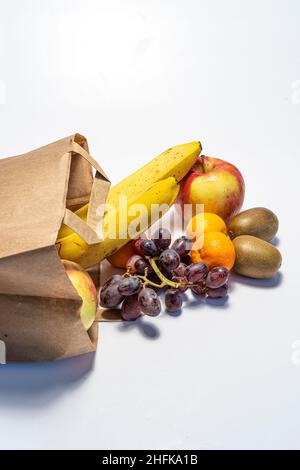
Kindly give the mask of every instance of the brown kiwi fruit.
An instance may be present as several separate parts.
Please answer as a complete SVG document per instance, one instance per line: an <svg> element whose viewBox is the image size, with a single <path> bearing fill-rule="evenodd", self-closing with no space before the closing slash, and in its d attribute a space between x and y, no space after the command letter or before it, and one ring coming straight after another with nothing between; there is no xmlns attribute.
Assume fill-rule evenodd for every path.
<svg viewBox="0 0 300 470"><path fill-rule="evenodd" d="M269 241L273 239L277 233L279 224L277 216L270 210L262 207L258 207L243 211L236 215L232 220L229 226L228 232L230 237L233 239L241 235L250 235L261 239L267 241Z"/></svg>
<svg viewBox="0 0 300 470"><path fill-rule="evenodd" d="M257 279L272 278L278 271L282 262L282 258L278 249L271 244L259 238L247 235L242 235L235 238L233 241L236 253L236 258L234 267L234 271L241 275Z"/></svg>

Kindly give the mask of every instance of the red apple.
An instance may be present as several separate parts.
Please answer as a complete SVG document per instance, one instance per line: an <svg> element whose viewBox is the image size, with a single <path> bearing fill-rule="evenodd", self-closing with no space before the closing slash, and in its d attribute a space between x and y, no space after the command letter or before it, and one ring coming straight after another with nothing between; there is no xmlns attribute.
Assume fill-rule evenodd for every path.
<svg viewBox="0 0 300 470"><path fill-rule="evenodd" d="M204 212L210 212L218 214L227 224L233 216L238 213L243 204L245 188L244 180L239 170L233 165L220 159L206 156L199 156L195 164L185 178L181 181L181 188L179 197L179 201L183 208L183 204L192 204L194 212L196 212L195 208L196 204L204 204Z"/></svg>
<svg viewBox="0 0 300 470"><path fill-rule="evenodd" d="M61 260L63 264L67 274L71 282L76 290L78 294L82 299L82 303L80 313L81 320L85 329L88 330L92 325L95 319L97 308L97 291L95 286L89 274L79 265L77 263L66 260Z"/></svg>

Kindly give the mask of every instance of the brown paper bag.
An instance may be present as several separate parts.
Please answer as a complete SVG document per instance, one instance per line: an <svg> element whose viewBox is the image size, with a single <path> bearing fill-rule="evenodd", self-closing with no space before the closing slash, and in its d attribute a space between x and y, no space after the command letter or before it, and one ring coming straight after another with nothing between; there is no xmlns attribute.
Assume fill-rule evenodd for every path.
<svg viewBox="0 0 300 470"><path fill-rule="evenodd" d="M99 205L105 202L110 183L102 169L89 154L87 140L82 136L77 134L20 156L0 160L0 191L1 211L0 234L0 341L6 345L6 361L44 361L60 359L95 351L97 345L98 325L97 321L87 333L83 327L80 317L81 300L66 274L57 252L55 244L59 228L63 222L77 232L89 244L97 243L101 240L96 233L96 226L99 221L96 212ZM87 224L70 211L88 202L89 206ZM92 166L97 171L93 178Z"/></svg>

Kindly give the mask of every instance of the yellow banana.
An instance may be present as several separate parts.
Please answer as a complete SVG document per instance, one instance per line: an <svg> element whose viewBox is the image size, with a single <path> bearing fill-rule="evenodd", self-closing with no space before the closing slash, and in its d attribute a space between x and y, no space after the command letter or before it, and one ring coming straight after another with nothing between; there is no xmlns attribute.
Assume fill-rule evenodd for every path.
<svg viewBox="0 0 300 470"><path fill-rule="evenodd" d="M196 141L172 147L153 159L148 163L110 189L107 200L107 204L116 207L119 195L130 197L138 194L148 188L153 184L163 179L173 176L179 181L186 175L195 162L196 158L200 153L202 149L200 142ZM58 235L59 239L69 235L74 232L68 226L62 225ZM86 221L88 208L88 204L76 211L77 215Z"/></svg>
<svg viewBox="0 0 300 470"><path fill-rule="evenodd" d="M89 245L77 234L73 232L68 236L57 240L56 245L60 258L76 262L85 268L93 266L125 245L128 241L146 230L162 216L175 201L179 191L179 185L177 181L174 177L170 177L156 183L144 191L125 200L123 198L120 204L115 203L115 209L108 211L104 217L103 224L103 231L104 237L103 241L93 245ZM122 236L118 236L121 226ZM160 205L160 210L153 210L159 207Z"/></svg>

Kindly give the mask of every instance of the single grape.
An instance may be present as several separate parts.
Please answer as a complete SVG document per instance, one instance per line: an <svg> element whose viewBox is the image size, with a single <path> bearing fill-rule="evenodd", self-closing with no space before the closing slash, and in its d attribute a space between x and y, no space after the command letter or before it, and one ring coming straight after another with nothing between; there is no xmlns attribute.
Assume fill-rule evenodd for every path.
<svg viewBox="0 0 300 470"><path fill-rule="evenodd" d="M142 312L147 315L152 316L156 316L160 313L161 309L161 304L157 294L154 290L148 287L144 287L140 292L138 296L138 301Z"/></svg>
<svg viewBox="0 0 300 470"><path fill-rule="evenodd" d="M198 262L200 263L194 263L188 266L187 267L185 271L185 275L190 283L196 283L201 280L205 278L208 272L208 266L204 263Z"/></svg>
<svg viewBox="0 0 300 470"><path fill-rule="evenodd" d="M148 271L149 272L153 271L150 265L145 258L144 258L140 255L135 254L137 255L132 255L128 260L126 264L126 268L129 269L131 274L139 274L144 275L146 267Z"/></svg>
<svg viewBox="0 0 300 470"><path fill-rule="evenodd" d="M172 249L167 249L161 253L159 259L161 266L166 269L170 271L174 270L175 269L179 266L180 262L180 257L176 251Z"/></svg>
<svg viewBox="0 0 300 470"><path fill-rule="evenodd" d="M163 228L159 228L155 233L153 237L153 241L154 241L157 247L160 251L164 250L168 248L171 242L171 235L169 230Z"/></svg>
<svg viewBox="0 0 300 470"><path fill-rule="evenodd" d="M133 247L134 251L138 254L143 256L144 254L141 248L141 244L145 239L146 238L138 237L135 241L134 239Z"/></svg>
<svg viewBox="0 0 300 470"><path fill-rule="evenodd" d="M206 283L209 288L218 288L224 285L228 280L229 276L229 272L227 268L222 266L218 266L211 269L208 274L206 279Z"/></svg>
<svg viewBox="0 0 300 470"><path fill-rule="evenodd" d="M176 276L184 276L186 267L187 267L187 265L181 262L178 266L178 267L173 270L173 274Z"/></svg>
<svg viewBox="0 0 300 470"><path fill-rule="evenodd" d="M174 312L179 310L182 306L182 298L180 293L177 289L171 288L166 290L165 295L165 302L166 310L170 312Z"/></svg>
<svg viewBox="0 0 300 470"><path fill-rule="evenodd" d="M100 305L105 308L114 308L118 306L122 301L124 297L123 295L119 293L118 287L123 278L122 276L118 275L114 275L103 285L100 291Z"/></svg>
<svg viewBox="0 0 300 470"><path fill-rule="evenodd" d="M140 248L143 254L147 256L153 257L158 256L159 252L159 251L154 241L152 240L143 240L140 245Z"/></svg>
<svg viewBox="0 0 300 470"><path fill-rule="evenodd" d="M179 276L173 276L172 279L172 281L177 283L181 283L180 287L176 288L181 292L185 292L188 288L188 286L184 284L188 283L187 282L187 279L185 277Z"/></svg>
<svg viewBox="0 0 300 470"><path fill-rule="evenodd" d="M153 271L152 268L148 262L143 258L138 260L137 260L135 264L136 273L143 275L145 274L145 271L147 268L147 272L150 273Z"/></svg>
<svg viewBox="0 0 300 470"><path fill-rule="evenodd" d="M123 277L121 281L119 282L118 286L118 290L121 295L126 296L130 296L139 292L142 286L141 280L139 278L130 276L131 277Z"/></svg>
<svg viewBox="0 0 300 470"><path fill-rule="evenodd" d="M179 238L175 240L171 247L174 250L178 253L180 257L184 256L187 254L188 254L192 247L192 241L184 235Z"/></svg>
<svg viewBox="0 0 300 470"><path fill-rule="evenodd" d="M137 262L141 260L143 261L145 259L140 255L137 254L133 255L127 260L126 267L128 271L129 269L131 274L135 274L137 272L137 268L136 266Z"/></svg>
<svg viewBox="0 0 300 470"><path fill-rule="evenodd" d="M120 276L122 275L116 274L106 280L102 287L102 289L103 289L111 285L115 285L119 283L122 279L124 277Z"/></svg>
<svg viewBox="0 0 300 470"><path fill-rule="evenodd" d="M125 298L122 304L121 315L124 320L134 320L141 316L142 314L138 301L138 294L136 294Z"/></svg>
<svg viewBox="0 0 300 470"><path fill-rule="evenodd" d="M208 288L206 292L206 294L208 298L223 298L227 296L228 290L228 286L225 284L220 287L216 288Z"/></svg>
<svg viewBox="0 0 300 470"><path fill-rule="evenodd" d="M169 270L165 268L163 264L159 261L158 261L157 265L160 271L167 279L171 280L173 275L172 271Z"/></svg>
<svg viewBox="0 0 300 470"><path fill-rule="evenodd" d="M199 295L204 295L206 291L206 284L205 280L203 280L193 285L191 289L194 294Z"/></svg>

